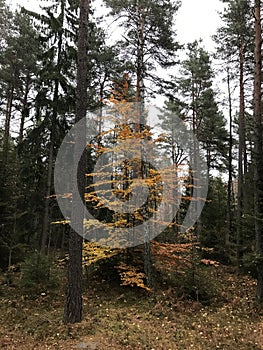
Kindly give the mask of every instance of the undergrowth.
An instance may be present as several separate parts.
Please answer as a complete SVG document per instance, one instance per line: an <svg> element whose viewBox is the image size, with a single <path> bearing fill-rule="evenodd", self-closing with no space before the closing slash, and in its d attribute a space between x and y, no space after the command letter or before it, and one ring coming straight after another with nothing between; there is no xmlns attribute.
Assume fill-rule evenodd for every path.
<svg viewBox="0 0 263 350"><path fill-rule="evenodd" d="M0 300L0 310L2 317L0 321L0 348L11 350L15 349L28 350L56 349L71 350L75 348L82 342L86 344L95 344L95 349L130 350L134 349L139 350L151 349L176 350L194 349L201 350L215 349L232 350L237 347L241 350L259 350L263 348L263 340L262 327L263 322L262 311L255 303L255 280L248 276L237 276L235 272L225 267L203 267L203 287L211 282L216 285L216 297L211 298L209 303L202 303L195 297L188 297L190 285L186 289L182 288L183 282L179 279L159 278L158 287L150 293L138 288L134 288L127 286L120 286L117 281L102 280L99 274L93 276L83 296L83 320L80 324L72 325L65 325L62 321L63 310L65 299L65 280L66 270L60 269L60 283L57 287L42 292L36 293L34 298L28 297L24 290L19 288L21 275L16 273L12 287L1 284L2 296ZM186 282L190 282L190 276L180 276ZM200 290L202 283L198 280Z"/></svg>

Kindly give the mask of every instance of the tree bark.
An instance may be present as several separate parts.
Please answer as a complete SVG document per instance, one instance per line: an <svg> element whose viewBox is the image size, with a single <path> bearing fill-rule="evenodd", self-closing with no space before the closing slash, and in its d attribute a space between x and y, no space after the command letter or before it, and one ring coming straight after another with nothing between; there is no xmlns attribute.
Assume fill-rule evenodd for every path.
<svg viewBox="0 0 263 350"><path fill-rule="evenodd" d="M233 221L232 214L233 192L232 187L233 171L232 164L233 158L232 154L233 148L233 125L232 106L232 102L230 84L230 75L229 70L228 68L227 77L228 92L229 114L229 142L228 163L228 176L227 197L227 220L228 228L227 230L225 242L227 247L229 247L231 234L232 234L232 219Z"/></svg>
<svg viewBox="0 0 263 350"><path fill-rule="evenodd" d="M138 127L138 131L143 132L146 126L145 113L145 105L144 107L145 100L144 75L145 65L144 58L145 36L145 17L144 10L140 4L140 0L137 0L136 4L137 8L137 36L138 40L137 55L136 88L136 98L138 118L139 125ZM144 235L144 271L146 278L146 283L148 287L152 287L152 269L150 235L148 225L146 225ZM139 172L142 178L142 179L147 178L149 172L148 169L147 156L146 151L144 145L144 140L142 140L141 155L141 168ZM147 212L144 219L147 220Z"/></svg>
<svg viewBox="0 0 263 350"><path fill-rule="evenodd" d="M6 166L8 161L9 141L10 135L10 126L12 113L12 109L14 96L14 88L15 87L11 86L8 92L7 97L6 115L5 120L5 125L3 143L3 153L2 157L3 177L3 181L5 181L5 177L4 175L6 170Z"/></svg>
<svg viewBox="0 0 263 350"><path fill-rule="evenodd" d="M50 142L48 163L47 185L44 212L43 223L41 239L40 248L41 253L45 253L47 244L48 232L50 221L50 199L52 187L52 182L54 166L54 150L56 134L56 126L58 114L58 109L59 87L59 75L61 71L61 59L63 39L63 30L60 30L59 38L58 43L56 69L56 73L57 75L55 81L53 98L52 105L53 105L52 110L51 124L50 133ZM65 9L64 8L64 3L65 2L61 1L61 19L62 17L61 29L63 28L64 16Z"/></svg>
<svg viewBox="0 0 263 350"><path fill-rule="evenodd" d="M18 143L21 144L23 140L23 136L26 118L29 116L29 110L28 99L30 84L30 75L31 74L27 73L25 84L25 90L22 105L22 110L20 123L20 127L19 134Z"/></svg>
<svg viewBox="0 0 263 350"><path fill-rule="evenodd" d="M263 138L262 125L262 104L261 100L262 70L262 55L261 51L262 47L262 34L261 19L260 0L255 0L254 9L255 7L255 45L254 58L255 62L254 71L254 144L254 159L255 163L254 168L254 184L255 220L255 234L256 238L257 260L258 283L257 284L257 297L259 302L263 303L263 143L262 136Z"/></svg>
<svg viewBox="0 0 263 350"><path fill-rule="evenodd" d="M244 173L245 145L245 109L244 86L244 43L242 38L241 41L239 51L239 86L240 90L239 95L240 104L239 109L239 140L238 163L238 184L237 207L237 232L236 236L237 256L237 266L240 267L242 263L242 226L244 191Z"/></svg>
<svg viewBox="0 0 263 350"><path fill-rule="evenodd" d="M46 249L48 235L48 231L50 220L50 200L52 184L52 179L54 163L54 151L55 133L55 129L57 118L57 114L58 92L58 86L59 84L57 79L55 85L55 89L53 98L53 102L54 106L53 106L51 126L50 144L49 149L48 166L47 183L45 203L44 210L43 225L41 238L40 249L40 253L45 253Z"/></svg>
<svg viewBox="0 0 263 350"><path fill-rule="evenodd" d="M82 253L83 237L71 228L70 232L69 247L69 256L68 279L67 298L65 307L64 318L64 323L76 323L82 321ZM88 22L89 8L90 4L89 0L80 0L80 7L79 28L78 39L78 51L77 74L76 105L76 112L75 123L86 117L87 107L87 61L88 39ZM84 152L78 164L77 186L74 186L72 196L72 212L71 219L78 228L78 232L83 231L84 209L80 211L75 199L79 194L84 200L85 188L85 179L86 157ZM83 135L76 135L80 138L86 138L86 130L83 130ZM77 153L77 148L80 143L75 140L75 150Z"/></svg>

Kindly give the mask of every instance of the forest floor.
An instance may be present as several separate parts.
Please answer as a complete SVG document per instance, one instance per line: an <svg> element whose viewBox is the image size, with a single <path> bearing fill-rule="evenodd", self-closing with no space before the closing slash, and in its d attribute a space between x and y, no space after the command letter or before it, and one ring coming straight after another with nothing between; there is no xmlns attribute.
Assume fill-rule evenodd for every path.
<svg viewBox="0 0 263 350"><path fill-rule="evenodd" d="M36 295L27 295L15 285L11 286L0 285L0 349L10 350L14 349L29 350L60 349L69 350L78 349L105 350L109 349L116 350L148 349L153 350L183 350L192 349L196 350L235 349L244 350L263 349L263 310L256 306L255 299L255 290L256 282L249 276L238 276L232 269L221 267L207 267L208 272L216 281L218 289L218 297L208 305L195 301L178 299L175 295L174 290L165 286L149 294L141 290L118 286L106 281L98 282L86 289L84 296L83 322L75 325L66 325L62 323L63 307L65 297L61 287L48 293L40 293Z"/></svg>

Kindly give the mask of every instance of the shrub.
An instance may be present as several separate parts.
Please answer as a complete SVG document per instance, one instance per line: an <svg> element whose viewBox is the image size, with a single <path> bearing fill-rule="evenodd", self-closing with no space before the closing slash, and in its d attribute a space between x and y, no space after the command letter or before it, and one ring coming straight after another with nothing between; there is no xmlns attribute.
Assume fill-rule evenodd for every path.
<svg viewBox="0 0 263 350"><path fill-rule="evenodd" d="M209 273L209 267L203 267L199 266L196 270L190 268L185 270L175 272L168 275L167 282L168 286L170 285L174 290L178 298L188 299L192 300L197 301L205 305L209 305L219 296L219 292L217 287L216 282Z"/></svg>
<svg viewBox="0 0 263 350"><path fill-rule="evenodd" d="M57 277L55 273L52 261L47 257L36 252L26 259L24 263L22 263L21 268L22 275L21 282L21 286L25 288L32 289L43 289L55 287L57 284Z"/></svg>
<svg viewBox="0 0 263 350"><path fill-rule="evenodd" d="M254 252L248 252L243 254L243 262L242 271L245 273L250 274L253 278L257 278L257 265L259 261L260 257Z"/></svg>
<svg viewBox="0 0 263 350"><path fill-rule="evenodd" d="M214 298L218 295L217 287L215 282L207 272L207 267L202 267L204 268L199 268L197 272L194 277L191 271L186 274L184 281L184 287L186 294L190 296L193 299L199 301L204 304L210 304Z"/></svg>

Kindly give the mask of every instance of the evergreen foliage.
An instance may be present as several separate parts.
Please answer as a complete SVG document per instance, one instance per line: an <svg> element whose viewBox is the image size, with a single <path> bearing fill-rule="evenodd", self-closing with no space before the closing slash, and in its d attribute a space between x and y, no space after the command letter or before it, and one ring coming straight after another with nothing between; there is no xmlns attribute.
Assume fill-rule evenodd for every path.
<svg viewBox="0 0 263 350"><path fill-rule="evenodd" d="M21 269L22 275L21 282L21 286L30 290L38 290L44 292L48 289L57 286L57 280L52 261L51 261L49 257L42 255L37 252L35 252L27 258L24 263L21 264Z"/></svg>
<svg viewBox="0 0 263 350"><path fill-rule="evenodd" d="M216 47L216 57L208 52L201 40L185 44L183 61L179 62L178 51L184 48L176 40L176 17L181 3L175 0L103 0L108 11L107 18L96 18L96 4L89 1L61 0L48 4L41 2L41 14L24 8L12 11L5 0L0 0L0 267L8 275L21 267L21 287L44 293L58 283L51 260L46 255L52 251L61 252L68 262L69 270L64 320L67 324L82 321L82 275L84 266L88 285L91 280L119 281L124 290L134 287L150 294L166 282L175 292L176 298L186 298L209 305L218 293L216 285L208 279L207 265L224 264L234 266L241 272L249 273L258 278L257 299L261 304L263 297L263 223L262 66L262 3L258 0L222 0L225 6L221 14L222 24L213 37ZM70 227L68 218L63 217L57 204L53 178L55 160L62 141L72 125L86 116L87 112L94 112L98 134L87 146L79 166L79 187L72 195L72 213L83 222L82 214L75 207L75 200L80 188L82 199L95 220L86 220L84 230L94 233L95 238L101 237L99 244L85 241ZM159 207L172 201L179 204L171 222L162 221L164 232L153 240L155 232L144 231L144 246L130 249L113 249L102 246L114 239L114 230L135 227L147 221L154 222ZM93 184L95 163L105 154L111 166L102 174L108 182L113 207L132 199L137 178L143 180L148 190L147 198L141 207L130 213L109 209L99 196L105 191L103 180L97 187ZM199 152L206 160L207 172L202 174L209 184L207 198L197 198L205 202L203 212L191 229L182 235L180 230L194 197L194 169L198 161L194 151ZM155 158L165 155L169 169L162 172L147 161L144 141L150 141L156 148ZM157 126L149 125L147 118L147 102L158 95L166 98L158 116ZM123 160L117 150L113 159L111 150L134 139L141 141L141 147L132 159ZM221 94L216 91L214 62L220 62L219 73L224 75L222 83L227 83L228 95L228 117ZM177 120L196 136L191 153L181 147L188 144ZM177 192L163 198L164 179L172 189L176 183ZM120 40L110 37L109 21L115 24L121 36ZM108 237L100 236L105 224L109 228ZM129 117L135 115L140 119L129 124ZM27 251L35 252L25 259ZM234 86L238 86L238 93L234 93Z"/></svg>

